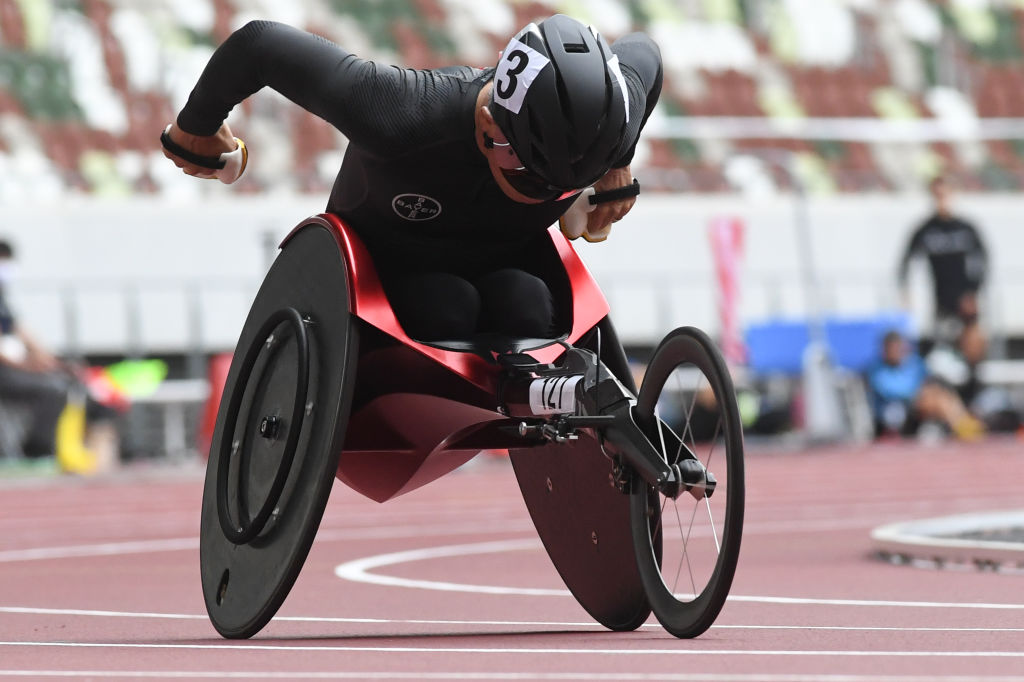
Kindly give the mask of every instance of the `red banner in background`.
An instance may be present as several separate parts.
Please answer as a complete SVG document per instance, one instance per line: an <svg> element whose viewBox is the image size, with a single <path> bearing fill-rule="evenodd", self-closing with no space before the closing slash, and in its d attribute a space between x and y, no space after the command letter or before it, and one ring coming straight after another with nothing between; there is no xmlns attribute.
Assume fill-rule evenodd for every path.
<svg viewBox="0 0 1024 682"><path fill-rule="evenodd" d="M740 270L743 252L744 224L740 218L721 216L712 220L709 229L709 235L716 274L718 298L717 303L720 325L720 344L723 355L728 362L739 364L745 362L746 356L739 320Z"/></svg>

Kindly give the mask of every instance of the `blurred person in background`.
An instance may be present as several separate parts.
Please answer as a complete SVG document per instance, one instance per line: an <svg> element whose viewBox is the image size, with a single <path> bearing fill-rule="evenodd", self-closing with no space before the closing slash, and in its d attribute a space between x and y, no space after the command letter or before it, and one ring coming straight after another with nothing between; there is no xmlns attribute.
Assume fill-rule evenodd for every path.
<svg viewBox="0 0 1024 682"><path fill-rule="evenodd" d="M932 180L929 186L934 205L934 212L911 236L899 265L898 280L907 301L907 277L910 261L917 256L926 256L930 267L934 297L935 315L934 340L938 343L953 344L962 328L978 319L979 307L979 291L984 282L988 267L988 254L981 236L975 226L954 214L951 205L952 189L947 178L940 175Z"/></svg>
<svg viewBox="0 0 1024 682"><path fill-rule="evenodd" d="M9 288L16 276L15 251L8 241L0 239L0 401L25 408L29 419L21 447L25 455L35 457L55 455L62 470L72 473L91 474L111 468L117 460L118 438L111 411L87 397L85 386L77 379L77 371L44 348L17 320L8 302Z"/></svg>
<svg viewBox="0 0 1024 682"><path fill-rule="evenodd" d="M867 383L878 435L892 435L909 436L918 435L925 425L936 424L963 440L974 440L984 435L986 426L969 412L957 392L942 381L929 375L925 363L899 331L886 332L882 342L881 359L867 372Z"/></svg>
<svg viewBox="0 0 1024 682"><path fill-rule="evenodd" d="M590 207L583 236L598 240L631 209L640 190L629 168L640 133L660 96L663 66L657 46L645 35L633 32L609 45L596 31L567 16L556 15L520 30L501 54L496 67L481 69L459 66L428 70L406 69L361 59L322 37L270 21L253 21L231 35L213 54L177 119L162 135L166 155L187 174L209 179L213 174L204 160L242 148L224 121L232 108L266 85L335 126L350 140L327 207L356 230L374 259L397 316L410 336L421 340L463 338L482 331L529 337L550 337L555 332L556 309L548 284L530 271L547 230L591 187L602 202Z"/></svg>
<svg viewBox="0 0 1024 682"><path fill-rule="evenodd" d="M964 326L957 340L955 348L938 347L927 356L926 363L930 372L955 390L970 412L985 424L987 429L994 432L1014 432L1021 426L1021 418L1006 388L1002 386L991 386L983 380L980 370L982 364L988 357L988 338L980 323L972 322Z"/></svg>

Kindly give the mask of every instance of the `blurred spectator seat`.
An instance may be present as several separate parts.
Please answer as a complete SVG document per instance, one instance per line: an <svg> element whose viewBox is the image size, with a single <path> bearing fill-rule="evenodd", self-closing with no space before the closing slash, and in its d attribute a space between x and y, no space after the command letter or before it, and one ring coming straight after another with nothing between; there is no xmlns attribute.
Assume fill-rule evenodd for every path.
<svg viewBox="0 0 1024 682"><path fill-rule="evenodd" d="M194 453L194 439L190 437L190 424L206 400L209 392L209 382L205 379L179 379L163 381L153 393L143 396L138 396L132 399L132 411L129 416L133 414L141 421L141 413L150 410L157 410L160 415L160 422L156 429L161 435L159 449L145 454L178 458L184 458ZM145 440L152 442L157 440L147 435Z"/></svg>
<svg viewBox="0 0 1024 682"><path fill-rule="evenodd" d="M28 424L27 419L29 415L26 414L15 405L0 402L0 458L15 459L23 457L22 441L27 429Z"/></svg>
<svg viewBox="0 0 1024 682"><path fill-rule="evenodd" d="M825 318L824 325L827 344L833 366L859 373L867 369L879 356L882 338L887 331L895 329L912 336L912 322L908 313L894 312L862 318ZM749 369L757 375L782 374L795 376L802 372L805 352L810 342L810 326L807 320L772 320L749 325L746 334Z"/></svg>

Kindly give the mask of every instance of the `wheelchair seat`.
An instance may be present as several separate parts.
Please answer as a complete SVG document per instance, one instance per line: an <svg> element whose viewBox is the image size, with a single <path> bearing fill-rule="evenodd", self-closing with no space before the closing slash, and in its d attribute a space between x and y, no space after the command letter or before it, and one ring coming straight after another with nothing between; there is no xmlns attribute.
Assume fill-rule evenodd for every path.
<svg viewBox="0 0 1024 682"><path fill-rule="evenodd" d="M418 343L442 350L465 353L472 353L490 362L496 362L496 358L501 356L522 354L556 345L564 345L569 335L564 333L556 338L541 338L515 337L494 333L478 333L469 338L463 339L437 340L424 340L412 339Z"/></svg>

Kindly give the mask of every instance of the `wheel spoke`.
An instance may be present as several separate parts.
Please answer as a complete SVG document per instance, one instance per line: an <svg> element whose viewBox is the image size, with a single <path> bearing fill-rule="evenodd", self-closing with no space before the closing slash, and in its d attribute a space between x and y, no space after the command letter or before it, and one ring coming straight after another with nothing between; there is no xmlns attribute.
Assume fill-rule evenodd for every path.
<svg viewBox="0 0 1024 682"><path fill-rule="evenodd" d="M694 410L698 401L704 377L703 372L699 372L696 384L694 388L693 401L691 404L688 416L688 420L689 444L691 451L698 460L700 460L698 453L696 437L696 433L692 426L692 418Z"/></svg>
<svg viewBox="0 0 1024 682"><path fill-rule="evenodd" d="M694 409L696 405L697 392L699 391L700 379L698 379L698 383L688 410L687 409L686 424L680 438L680 445L674 463L677 463L681 457L686 443L687 433L690 436L691 446L694 441L693 432L691 424ZM679 373L675 373L680 397L684 394L681 377Z"/></svg>
<svg viewBox="0 0 1024 682"><path fill-rule="evenodd" d="M678 507L676 504L676 515L680 530L683 543L683 554L689 570L694 598L699 594L696 586L696 582L693 575L692 565L690 561L689 545L691 538L692 531L695 518L697 505L694 506L685 536L682 535L682 529L683 525L678 512Z"/></svg>
<svg viewBox="0 0 1024 682"><path fill-rule="evenodd" d="M720 414L716 422L715 429L712 438L711 443L709 447L707 460L704 464L706 468L710 470L712 460L717 442L722 430L722 419Z"/></svg>
<svg viewBox="0 0 1024 682"><path fill-rule="evenodd" d="M721 555L721 548L716 527L714 521L714 517L711 509L709 497L705 496L704 499L707 509L711 528L716 548L716 553Z"/></svg>
<svg viewBox="0 0 1024 682"><path fill-rule="evenodd" d="M664 437L663 423L660 416L659 406L655 404L654 408L655 424L658 431L661 446L660 453L667 463L668 461L668 455Z"/></svg>

